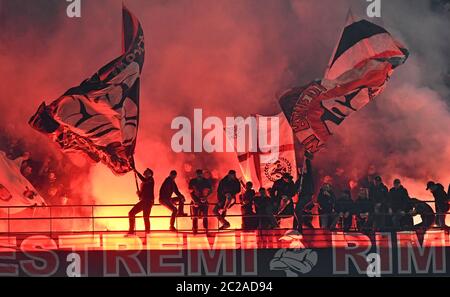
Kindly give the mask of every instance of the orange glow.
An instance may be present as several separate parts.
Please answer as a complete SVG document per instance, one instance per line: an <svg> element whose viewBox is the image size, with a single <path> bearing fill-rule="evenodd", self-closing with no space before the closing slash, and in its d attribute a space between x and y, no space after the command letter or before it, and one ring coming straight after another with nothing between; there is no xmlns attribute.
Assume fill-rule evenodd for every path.
<svg viewBox="0 0 450 297"><path fill-rule="evenodd" d="M112 174L110 170L104 166L99 165L94 167L91 174L93 187L92 194L95 198L96 204L132 204L137 203L136 189L134 176L132 172L119 177ZM152 206L151 217L151 230L167 230L169 227L169 218L171 213L166 207L159 205ZM102 231L108 230L111 231L128 230L128 218L106 218L104 219L96 219L96 223L95 230ZM95 207L95 217L108 217L127 216L131 207ZM177 218L176 227L180 230L191 230L192 226L192 219L188 217L186 218ZM177 176L177 183L180 190L186 198L186 204L190 203L190 197L186 182ZM232 228L240 229L242 219L239 217L228 217L227 219L230 223ZM158 195L160 186L163 180L162 176L161 178L155 178L155 203L159 203ZM234 205L227 213L231 215L240 215L240 205ZM136 230L143 230L144 228L142 219L136 218ZM209 223L212 229L217 229L218 225L217 220L211 216ZM186 205L184 211L189 214L190 212L189 205ZM209 215L212 215L212 204L209 209ZM165 216L165 218L156 218L159 216Z"/></svg>
<svg viewBox="0 0 450 297"><path fill-rule="evenodd" d="M140 236L125 236L125 233L103 233L71 235L62 235L50 237L44 235L26 236L26 245L21 245L19 240L15 237L0 237L0 244L3 246L20 245L20 249L25 251L44 241L50 243L55 249L62 250L72 249L77 250L194 250L201 249L205 250L226 249L270 249L289 248L299 241L308 248L348 247L349 243L356 242L361 246L372 246L371 242L368 236L358 233L333 232L318 230L307 232L297 239L293 237L285 236L285 230L271 230L260 233L256 231L250 232L234 231L218 232L207 237L203 234L194 235L189 233L153 232L144 237ZM431 230L426 233L423 246L444 247L450 246L450 237L443 230ZM399 232L396 236L398 246L418 245L416 231L410 232ZM385 233L376 233L376 246L381 247L392 247L393 234L388 241Z"/></svg>

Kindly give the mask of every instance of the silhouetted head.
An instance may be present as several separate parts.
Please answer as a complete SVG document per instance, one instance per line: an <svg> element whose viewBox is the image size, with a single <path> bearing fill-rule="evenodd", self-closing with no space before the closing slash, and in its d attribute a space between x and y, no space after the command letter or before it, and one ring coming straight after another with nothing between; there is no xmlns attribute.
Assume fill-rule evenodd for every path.
<svg viewBox="0 0 450 297"><path fill-rule="evenodd" d="M401 185L401 183L400 179L395 179L393 182L393 184L394 188L398 189Z"/></svg>
<svg viewBox="0 0 450 297"><path fill-rule="evenodd" d="M169 176L173 179L175 179L177 176L177 172L175 170L171 170L173 171L170 171L170 175Z"/></svg>
<svg viewBox="0 0 450 297"><path fill-rule="evenodd" d="M376 176L374 179L375 186L376 185L378 185L382 184L382 180L381 176Z"/></svg>
<svg viewBox="0 0 450 297"><path fill-rule="evenodd" d="M150 168L146 168L148 169L145 169L144 173L144 177L148 178L153 176L153 172Z"/></svg>
<svg viewBox="0 0 450 297"><path fill-rule="evenodd" d="M196 173L197 178L202 178L203 176L203 170L202 169L198 169L197 168Z"/></svg>
<svg viewBox="0 0 450 297"><path fill-rule="evenodd" d="M249 182L247 182L245 186L247 191L248 190L249 190L253 188L253 184L250 180Z"/></svg>
<svg viewBox="0 0 450 297"><path fill-rule="evenodd" d="M427 187L426 190L433 191L434 191L436 187L436 183L434 181L430 181L427 183Z"/></svg>
<svg viewBox="0 0 450 297"><path fill-rule="evenodd" d="M266 196L267 193L265 188L261 187L260 189L259 187L259 192L261 196Z"/></svg>

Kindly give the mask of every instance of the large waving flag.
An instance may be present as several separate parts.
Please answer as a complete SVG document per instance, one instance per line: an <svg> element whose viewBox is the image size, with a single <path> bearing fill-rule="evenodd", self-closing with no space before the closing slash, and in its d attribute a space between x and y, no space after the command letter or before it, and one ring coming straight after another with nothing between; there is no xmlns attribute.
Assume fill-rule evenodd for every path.
<svg viewBox="0 0 450 297"><path fill-rule="evenodd" d="M272 186L274 181L282 177L283 173L290 173L295 179L297 174L297 169L294 145L294 139L291 127L283 114L281 113L271 117L267 117L260 115L256 115L256 126L258 130L262 127L261 121L267 123L267 130L258 131L257 135L258 139L264 133L265 137L269 140L276 136L278 140L276 143L267 142L258 140L258 147L257 151L238 151L235 145L235 149L244 181L252 181L256 190L260 187L268 188ZM234 145L236 136L235 127L227 127L226 132L227 139ZM278 123L278 129L274 129L274 125L270 123L272 118L276 118Z"/></svg>
<svg viewBox="0 0 450 297"><path fill-rule="evenodd" d="M29 121L30 125L37 130L49 135L60 147L63 151L72 152L83 152L96 162L100 161L105 164L116 174L122 174L131 170L131 164L136 142L139 119L139 99L140 77L143 68L145 52L143 30L137 18L127 9L123 6L123 54L103 67L90 78L84 81L78 86L70 89L59 98L47 105L43 102L34 116Z"/></svg>
<svg viewBox="0 0 450 297"><path fill-rule="evenodd" d="M386 82L393 73L393 69L405 62L409 54L407 49L397 41L383 28L366 20L355 21L350 14L337 46L333 54L324 77L321 81L314 81L305 86L291 89L281 96L279 100L280 105L290 124L296 136L307 150L313 153L318 151L323 147L338 125L354 112L360 109L376 97L384 88Z"/></svg>
<svg viewBox="0 0 450 297"><path fill-rule="evenodd" d="M0 206L36 206L45 205L45 201L38 193L26 178L20 173L20 167L23 159L19 158L15 160L10 160L3 151L0 151ZM11 208L9 213L14 213L23 210L22 208Z"/></svg>

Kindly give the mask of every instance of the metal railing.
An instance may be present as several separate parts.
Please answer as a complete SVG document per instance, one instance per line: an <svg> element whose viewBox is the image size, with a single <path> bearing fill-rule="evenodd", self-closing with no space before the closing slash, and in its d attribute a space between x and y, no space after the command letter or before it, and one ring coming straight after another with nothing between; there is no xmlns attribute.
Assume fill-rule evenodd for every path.
<svg viewBox="0 0 450 297"><path fill-rule="evenodd" d="M1 227L3 222L7 221L6 232L0 229L0 234L21 234L46 233L51 235L54 233L62 234L69 233L73 234L80 233L111 232L124 232L128 231L127 229L113 230L106 229L104 224L98 221L105 220L128 220L128 211L124 211L124 215L96 215L97 210L103 208L132 208L135 204L79 204L77 205L58 205L36 206L0 206L0 225ZM67 230L55 229L55 222L60 223L68 220L76 221L85 220L89 221L88 226L81 230ZM48 228L41 228L41 231L36 231L26 230L14 231L15 222L25 221L31 224L40 221L47 221ZM27 216L15 214L17 210L26 210L26 209L35 211L48 210L48 216ZM225 218L251 218L260 219L266 217L273 217L273 215L268 215L254 214L250 215L234 214L227 214ZM79 208L78 215L61 215L55 214L55 209L74 209ZM175 225L179 231L192 231L192 223L188 224L188 228L181 228L179 222L181 218L193 218L192 213L185 217L177 217ZM216 220L215 228L211 228L208 230L219 230L220 223L215 214L208 213L207 218L212 218ZM171 215L151 215L150 220L161 219L170 219ZM296 219L294 215L280 215L279 218L291 218ZM306 215L312 217L320 217L320 214L314 213ZM157 207L164 207L164 205L155 203L152 208ZM168 231L168 229L152 229L152 231ZM218 203L209 203L209 210ZM238 201L231 209L243 204ZM136 220L144 217L140 214L135 216ZM248 230L240 228L227 229L230 230ZM380 213L376 215L392 215L385 213ZM291 228L282 228L278 227L274 229L293 229ZM189 207L193 203L188 203L184 206ZM423 201L421 202L436 203L433 201ZM6 212L6 216L2 216L1 214ZM102 229L95 228L100 225Z"/></svg>

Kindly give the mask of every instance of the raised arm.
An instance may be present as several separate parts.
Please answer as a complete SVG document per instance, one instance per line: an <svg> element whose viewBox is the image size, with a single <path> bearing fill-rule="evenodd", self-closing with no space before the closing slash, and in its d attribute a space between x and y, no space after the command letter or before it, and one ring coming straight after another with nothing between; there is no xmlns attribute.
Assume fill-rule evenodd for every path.
<svg viewBox="0 0 450 297"><path fill-rule="evenodd" d="M134 170L134 171L141 181L144 182L145 181L145 177L135 169Z"/></svg>

